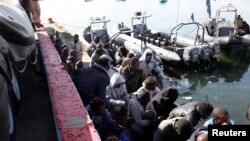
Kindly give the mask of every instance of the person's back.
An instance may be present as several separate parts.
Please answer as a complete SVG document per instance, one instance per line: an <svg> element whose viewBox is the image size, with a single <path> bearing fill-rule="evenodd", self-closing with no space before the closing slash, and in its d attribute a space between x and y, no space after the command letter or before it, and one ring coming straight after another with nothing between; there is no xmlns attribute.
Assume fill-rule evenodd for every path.
<svg viewBox="0 0 250 141"><path fill-rule="evenodd" d="M157 116L162 116L163 118L167 118L172 109L176 108L177 106L178 105L174 104L175 100L177 99L179 94L177 90L177 89L170 87L161 91L155 95L152 99L149 104L149 109L150 109L156 112Z"/></svg>
<svg viewBox="0 0 250 141"><path fill-rule="evenodd" d="M104 57L101 57L99 60L98 64L94 64L93 66L88 68L76 78L75 77L74 82L79 93L81 97L84 104L84 105L88 105L91 99L95 98L93 97L98 97L105 101L106 101L105 94L105 90L108 85L111 82L107 73L107 69L109 68L109 62L108 58Z"/></svg>
<svg viewBox="0 0 250 141"><path fill-rule="evenodd" d="M182 117L175 117L177 118L163 120L159 125L157 131L155 132L153 141L185 141L189 138L193 131L193 127L191 122L187 119Z"/></svg>
<svg viewBox="0 0 250 141"><path fill-rule="evenodd" d="M195 126L196 126L200 120L201 119L206 119L211 115L213 108L213 107L210 103L203 101L205 102L201 102L193 101L194 102L189 102L185 104L175 108L170 112L169 117L169 118L178 117L184 117L190 120L194 127Z"/></svg>

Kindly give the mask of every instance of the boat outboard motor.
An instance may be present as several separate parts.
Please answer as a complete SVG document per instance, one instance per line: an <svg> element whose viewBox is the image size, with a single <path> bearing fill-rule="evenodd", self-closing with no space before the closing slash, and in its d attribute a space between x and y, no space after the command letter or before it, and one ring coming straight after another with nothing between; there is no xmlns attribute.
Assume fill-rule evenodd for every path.
<svg viewBox="0 0 250 141"><path fill-rule="evenodd" d="M211 47L211 51L210 55L212 59L217 59L218 62L219 60L220 55L221 51L221 48L219 43L217 42L212 42L210 43L209 44L210 49Z"/></svg>
<svg viewBox="0 0 250 141"><path fill-rule="evenodd" d="M195 46L189 46L184 48L183 57L184 61L189 64L191 63L191 64L195 63L199 63L199 49Z"/></svg>
<svg viewBox="0 0 250 141"><path fill-rule="evenodd" d="M34 49L35 47L35 43L34 30L28 17L25 11L21 8L14 5L9 5L5 3L1 2L0 3L0 33L4 39L8 42L9 46L8 51L9 49L9 56L12 61L21 61L26 59L31 53Z"/></svg>
<svg viewBox="0 0 250 141"><path fill-rule="evenodd" d="M203 61L210 62L210 57L211 49L208 44L203 44L205 45L198 45L197 47L199 50L199 58Z"/></svg>

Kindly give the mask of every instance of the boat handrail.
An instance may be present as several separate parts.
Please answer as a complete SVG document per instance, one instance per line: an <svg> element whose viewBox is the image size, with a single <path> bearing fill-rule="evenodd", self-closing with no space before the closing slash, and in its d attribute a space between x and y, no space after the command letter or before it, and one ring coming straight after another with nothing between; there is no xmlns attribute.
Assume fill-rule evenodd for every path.
<svg viewBox="0 0 250 141"><path fill-rule="evenodd" d="M132 19L134 19L147 18L153 16L151 14L149 15L143 15L137 16L133 16Z"/></svg>
<svg viewBox="0 0 250 141"><path fill-rule="evenodd" d="M201 26L202 28L202 39L201 37L202 40L200 41L204 42L204 37L205 27L201 24L197 22L193 22L189 23L181 23L176 26L171 30L170 35L170 36L173 35L173 31L177 31L175 32L178 33L176 32L184 26L187 25L195 24L197 27L197 32L194 44L196 44L196 43L198 39L198 33ZM177 36L177 34L175 35Z"/></svg>

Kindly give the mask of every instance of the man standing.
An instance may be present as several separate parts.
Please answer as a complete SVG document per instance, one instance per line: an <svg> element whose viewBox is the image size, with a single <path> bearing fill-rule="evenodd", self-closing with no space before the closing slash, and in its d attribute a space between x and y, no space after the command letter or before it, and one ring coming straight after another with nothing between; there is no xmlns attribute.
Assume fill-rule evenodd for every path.
<svg viewBox="0 0 250 141"><path fill-rule="evenodd" d="M77 34L74 35L74 40L71 44L71 50L77 51L76 52L76 56L77 56L76 60L79 61L77 60L82 60L83 52L84 50L83 45L81 41L79 41L79 35Z"/></svg>

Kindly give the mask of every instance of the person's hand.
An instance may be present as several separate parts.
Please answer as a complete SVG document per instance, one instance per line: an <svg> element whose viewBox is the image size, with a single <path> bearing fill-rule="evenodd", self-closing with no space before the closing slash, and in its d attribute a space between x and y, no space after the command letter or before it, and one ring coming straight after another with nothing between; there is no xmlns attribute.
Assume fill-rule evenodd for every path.
<svg viewBox="0 0 250 141"><path fill-rule="evenodd" d="M150 110L146 110L145 113L145 117L148 119L154 119L155 115L155 113L154 112Z"/></svg>

